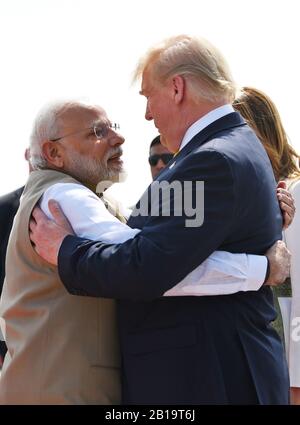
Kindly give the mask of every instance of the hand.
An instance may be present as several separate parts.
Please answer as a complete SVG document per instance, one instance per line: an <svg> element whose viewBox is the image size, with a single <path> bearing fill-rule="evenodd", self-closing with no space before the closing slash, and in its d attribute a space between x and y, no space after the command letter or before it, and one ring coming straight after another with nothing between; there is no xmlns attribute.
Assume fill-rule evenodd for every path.
<svg viewBox="0 0 300 425"><path fill-rule="evenodd" d="M300 405L300 388L298 387L291 387L290 390L290 404L293 405Z"/></svg>
<svg viewBox="0 0 300 425"><path fill-rule="evenodd" d="M37 205L33 211L29 226L30 230L29 229L30 238L37 253L45 260L51 264L57 265L58 253L62 242L65 237L70 234L74 234L72 227L63 213L58 203L51 199L48 204L51 213L55 221L49 219Z"/></svg>
<svg viewBox="0 0 300 425"><path fill-rule="evenodd" d="M284 242L279 240L273 244L271 248L269 248L265 255L266 255L269 261L270 271L268 278L264 284L270 286L276 286L284 282L289 275L290 271L290 265L291 255Z"/></svg>
<svg viewBox="0 0 300 425"><path fill-rule="evenodd" d="M282 181L280 181L277 186L277 196L281 210L281 211L283 218L283 230L287 229L292 222L295 214L296 209L295 207L294 200L291 194L286 188L286 182Z"/></svg>

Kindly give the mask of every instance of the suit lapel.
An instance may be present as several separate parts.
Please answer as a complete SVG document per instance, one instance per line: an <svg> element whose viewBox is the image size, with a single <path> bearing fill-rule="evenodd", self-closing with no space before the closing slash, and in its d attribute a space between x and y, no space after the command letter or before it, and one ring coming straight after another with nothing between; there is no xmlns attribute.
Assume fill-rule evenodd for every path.
<svg viewBox="0 0 300 425"><path fill-rule="evenodd" d="M177 162L189 154L190 152L199 147L209 140L218 133L228 129L240 126L246 125L246 123L240 114L236 112L231 113L215 121L201 131L193 137L189 143L173 158L165 169L166 171L172 168L175 164ZM165 174L163 170L159 175L159 180L161 180L161 176Z"/></svg>
<svg viewBox="0 0 300 425"><path fill-rule="evenodd" d="M215 121L194 136L192 140L175 156L173 158L157 177L154 181L158 181L167 180L173 167L179 161L188 155L190 152L199 147L209 140L218 133L228 129L240 126L247 125L240 114L236 112L233 112ZM131 216L128 221L127 224L132 227L142 228L147 219L147 217L138 216L136 217ZM150 199L149 192L151 187L151 183L144 193L142 197L146 196L149 201L149 209L150 207Z"/></svg>

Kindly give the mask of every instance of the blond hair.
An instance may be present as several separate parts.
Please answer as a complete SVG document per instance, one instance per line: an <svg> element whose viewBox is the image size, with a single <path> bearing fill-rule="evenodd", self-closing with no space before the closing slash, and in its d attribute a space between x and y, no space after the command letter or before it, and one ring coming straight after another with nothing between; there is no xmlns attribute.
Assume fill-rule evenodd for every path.
<svg viewBox="0 0 300 425"><path fill-rule="evenodd" d="M282 179L291 178L300 178L299 161L300 157L293 147L289 144L287 135L283 126L279 113L275 104L266 94L259 90L251 87L243 87L239 95L233 103L234 108L240 113L255 132L262 143L270 159L276 180L278 181Z"/></svg>
<svg viewBox="0 0 300 425"><path fill-rule="evenodd" d="M162 84L170 77L176 75L180 75L185 78L195 101L200 101L203 99L213 102L220 100L230 104L235 98L236 87L227 64L221 53L212 45L207 40L185 35L180 35L163 40L159 45L152 47L140 61L135 71L134 80L138 79L146 70L151 72L151 76L158 82Z"/></svg>

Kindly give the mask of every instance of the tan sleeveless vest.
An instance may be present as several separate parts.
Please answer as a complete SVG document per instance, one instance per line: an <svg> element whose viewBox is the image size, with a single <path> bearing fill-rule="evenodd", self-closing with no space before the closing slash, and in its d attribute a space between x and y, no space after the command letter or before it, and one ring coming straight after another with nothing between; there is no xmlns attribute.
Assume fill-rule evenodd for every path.
<svg viewBox="0 0 300 425"><path fill-rule="evenodd" d="M28 230L30 216L33 208L47 188L56 183L68 182L79 183L65 174L50 170L31 172L20 203L20 207L15 218L7 250L6 275L0 306L0 316L4 319L5 337L8 348L4 363L0 380L0 404L120 404L120 365L115 306L114 300L69 295L59 278L57 268L48 264L37 255L30 242Z"/></svg>

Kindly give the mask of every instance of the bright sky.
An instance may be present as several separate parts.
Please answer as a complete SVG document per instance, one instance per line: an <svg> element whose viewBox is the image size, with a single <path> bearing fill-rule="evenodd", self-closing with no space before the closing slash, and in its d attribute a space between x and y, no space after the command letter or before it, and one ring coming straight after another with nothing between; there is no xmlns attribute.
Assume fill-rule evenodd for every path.
<svg viewBox="0 0 300 425"><path fill-rule="evenodd" d="M136 201L151 180L147 160L149 143L157 133L152 123L146 122L144 118L145 100L138 95L139 85L131 86L131 76L139 58L148 47L166 37L182 33L203 36L219 47L229 62L234 76L239 85L251 85L261 89L271 96L277 105L292 144L300 151L300 139L298 135L299 105L299 42L300 38L298 0L204 0L0 0L0 71L1 160L0 196L22 185L27 177L27 165L23 157L23 153L28 143L32 122L38 109L46 102L55 98L73 97L92 100L106 109L112 121L120 121L121 131L126 138L124 146L124 158L129 176L126 183L116 185L111 190L115 197L130 205Z"/></svg>

